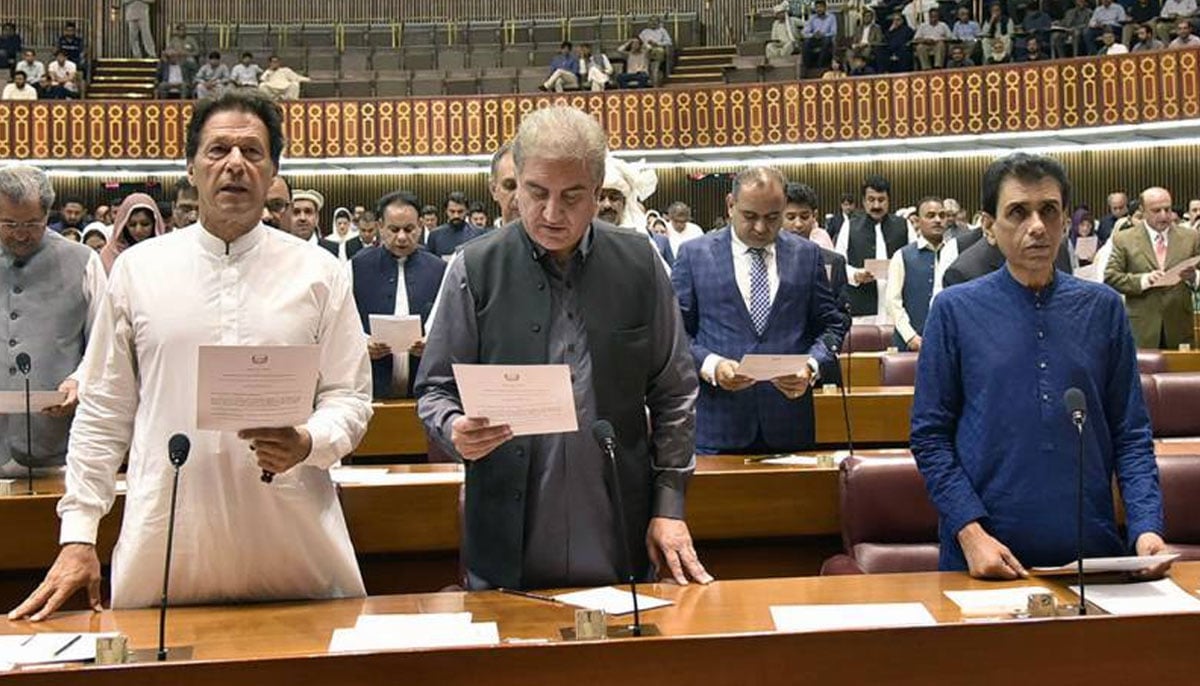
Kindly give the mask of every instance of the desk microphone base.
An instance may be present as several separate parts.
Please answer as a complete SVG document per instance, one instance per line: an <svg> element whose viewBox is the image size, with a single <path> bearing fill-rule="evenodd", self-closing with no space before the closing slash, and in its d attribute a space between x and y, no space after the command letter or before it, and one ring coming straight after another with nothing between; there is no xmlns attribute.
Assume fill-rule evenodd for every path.
<svg viewBox="0 0 1200 686"><path fill-rule="evenodd" d="M129 651L128 663L142 664L159 662L157 648L148 648ZM193 646L168 646L167 650L167 654L165 662L178 662L191 661L193 658Z"/></svg>
<svg viewBox="0 0 1200 686"><path fill-rule="evenodd" d="M641 624L641 632L640 636L634 636L632 632L633 628L632 625L623 624L621 625L609 625L607 628L607 638L641 638L655 636L661 636L662 634L656 624L648 623ZM560 633L564 640L572 641L576 640L576 632L574 627L565 627L560 629Z"/></svg>

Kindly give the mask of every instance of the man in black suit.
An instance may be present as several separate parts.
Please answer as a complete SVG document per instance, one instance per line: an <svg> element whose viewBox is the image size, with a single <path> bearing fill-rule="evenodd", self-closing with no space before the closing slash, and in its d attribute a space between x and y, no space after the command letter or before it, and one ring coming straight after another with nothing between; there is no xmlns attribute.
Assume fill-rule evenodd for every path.
<svg viewBox="0 0 1200 686"><path fill-rule="evenodd" d="M825 229L831 239L835 239L840 230L844 227L849 224L855 213L856 207L856 200L853 193L848 192L841 194L839 210L831 215L826 222Z"/></svg>
<svg viewBox="0 0 1200 686"><path fill-rule="evenodd" d="M1130 210L1128 194L1123 190L1115 190L1107 196L1107 202L1109 213L1101 219L1097 227L1096 231L1101 243L1106 242L1112 234L1117 221L1129 214Z"/></svg>
<svg viewBox="0 0 1200 686"><path fill-rule="evenodd" d="M906 220L890 213L890 183L882 176L874 175L867 178L862 187L863 206L866 214L857 214L851 219L848 231L840 232L835 244L837 251L845 255L847 263L848 298L853 316L873 316L881 311L880 292L873 276L863 268L867 259L890 260L893 254L908 243L908 225Z"/></svg>
<svg viewBox="0 0 1200 686"><path fill-rule="evenodd" d="M958 238L959 248L959 257L947 268L943 278L943 287L946 288L978 278L997 270L1005 264L1005 259L999 248L995 244L991 219L984 215L980 231L973 231ZM1072 260L1067 246L1069 241L1062 241L1055 262L1056 269L1069 274L1073 272Z"/></svg>
<svg viewBox="0 0 1200 686"><path fill-rule="evenodd" d="M806 184L791 182L786 184L785 191L787 202L784 210L782 228L809 241L812 232L818 225L817 215L818 197L815 190ZM820 248L826 272L839 312L846 313L848 305L847 294L848 290L845 259L835 251ZM822 383L840 384L840 367L836 363L821 366L820 375ZM850 322L846 320L844 330L849 331ZM841 340L836 340L837 348L841 347ZM843 208L847 196L843 195ZM851 196L851 208L854 203Z"/></svg>

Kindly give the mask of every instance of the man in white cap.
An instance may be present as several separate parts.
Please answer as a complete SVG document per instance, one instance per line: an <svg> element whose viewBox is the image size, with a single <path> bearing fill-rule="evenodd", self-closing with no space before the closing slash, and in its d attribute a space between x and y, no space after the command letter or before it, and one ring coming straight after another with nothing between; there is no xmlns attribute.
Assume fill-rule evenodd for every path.
<svg viewBox="0 0 1200 686"><path fill-rule="evenodd" d="M657 187L657 175L651 168L637 167L610 155L606 160L605 177L600 193L596 218L618 227L630 229L647 235L669 267L674 261L668 237L648 232L646 225L646 212L641 202L652 195Z"/></svg>

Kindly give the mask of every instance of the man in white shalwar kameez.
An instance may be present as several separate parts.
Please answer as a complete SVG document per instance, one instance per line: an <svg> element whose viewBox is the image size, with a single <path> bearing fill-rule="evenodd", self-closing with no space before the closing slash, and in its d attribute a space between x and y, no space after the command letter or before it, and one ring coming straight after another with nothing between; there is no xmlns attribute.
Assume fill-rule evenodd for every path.
<svg viewBox="0 0 1200 686"><path fill-rule="evenodd" d="M260 223L264 199L277 172L283 141L278 110L258 94L238 91L198 104L188 131L188 175L201 194L199 223L127 250L114 268L84 364L86 379L69 446L66 493L59 505L62 550L42 585L9 618L43 619L79 588L88 588L91 607L99 609L99 566L94 547L98 523L113 503L117 470L129 450L124 519L112 563L112 607L148 607L159 600L173 468L167 458L167 441L176 431L190 435L192 448L181 475L170 590L173 602L184 604L364 596L364 587L328 468L353 450L365 432L371 413L370 365L346 270L327 252ZM201 345L318 345L321 369L310 418L304 425L230 433L196 430L197 348ZM273 484L260 481L262 469L276 473Z"/></svg>

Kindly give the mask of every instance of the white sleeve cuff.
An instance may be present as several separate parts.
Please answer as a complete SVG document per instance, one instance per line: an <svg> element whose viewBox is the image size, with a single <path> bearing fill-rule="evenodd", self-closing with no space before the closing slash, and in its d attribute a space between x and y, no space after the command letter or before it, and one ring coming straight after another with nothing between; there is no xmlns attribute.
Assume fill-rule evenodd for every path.
<svg viewBox="0 0 1200 686"><path fill-rule="evenodd" d="M353 448L349 443L335 427L328 426L318 417L312 417L303 427L308 430L311 437L312 446L309 455L300 463L327 470L352 453Z"/></svg>
<svg viewBox="0 0 1200 686"><path fill-rule="evenodd" d="M856 275L863 270L850 266L847 262L846 269L847 282L850 287L860 287L860 284L856 280Z"/></svg>
<svg viewBox="0 0 1200 686"><path fill-rule="evenodd" d="M99 523L103 515L101 514L93 515L82 511L74 510L60 513L61 520L59 544L64 545L70 543L82 543L95 545L96 541Z"/></svg>
<svg viewBox="0 0 1200 686"><path fill-rule="evenodd" d="M714 354L709 354L705 359L701 367L700 372L701 377L707 382L714 386L718 385L715 377L716 369L720 362L724 360L721 356Z"/></svg>

